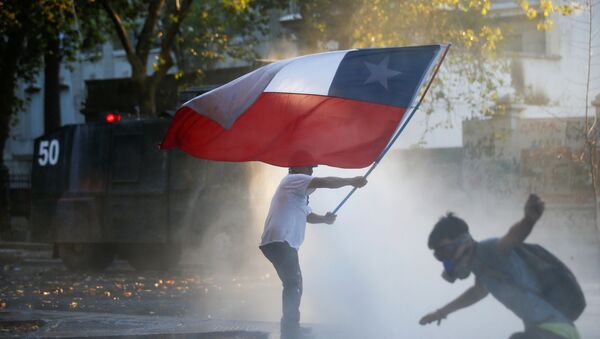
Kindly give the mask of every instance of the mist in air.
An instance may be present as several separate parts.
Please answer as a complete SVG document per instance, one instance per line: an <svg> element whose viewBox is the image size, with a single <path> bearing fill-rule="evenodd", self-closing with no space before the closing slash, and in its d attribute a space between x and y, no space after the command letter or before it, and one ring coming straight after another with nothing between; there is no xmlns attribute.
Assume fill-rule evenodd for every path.
<svg viewBox="0 0 600 339"><path fill-rule="evenodd" d="M369 184L358 191L342 208L334 225L307 225L306 239L300 250L300 263L303 275L304 287L301 309L303 324L316 326L330 331L326 338L468 338L507 338L524 327L521 321L490 295L480 303L452 314L440 325L421 326L417 323L422 316L439 308L458 296L473 284L473 277L451 284L441 279L442 267L427 247L427 238L435 222L450 210L468 222L472 236L477 240L501 236L523 215L523 205L529 192L524 191L510 195L473 190L465 184L467 174L461 167L450 164L418 162L407 154L415 151L391 151L369 178ZM246 199L248 206L231 207L208 225L207 237L188 259L202 264L208 276L250 283L258 279L260 283L239 295L239 300L232 304L228 312L210 315L217 318L237 319L278 322L281 316L281 285L273 267L257 249L272 195L288 169L252 162ZM600 256L598 234L589 208L566 208L548 204L544 215L527 241L542 244L566 263L578 278L585 292L600 289ZM335 190L319 189L310 196L310 205L315 213L323 214L334 209L351 188ZM595 304L587 308L576 324L583 339L600 337L600 328L594 321L600 311ZM321 166L314 171L314 176L352 176L365 174L366 170L344 170ZM273 50L267 58L278 59L294 56L299 52L283 39ZM210 314L211 305L204 302L198 307ZM232 233L229 227L236 220L243 222ZM490 176L484 179L498 186L503 185ZM460 115L451 115L455 123L460 123ZM224 303L223 299L215 297L212 303ZM250 216L243 211L250 207ZM404 134L415 133L409 128ZM437 143L446 145L447 139Z"/></svg>
<svg viewBox="0 0 600 339"><path fill-rule="evenodd" d="M431 168L411 168L409 164L402 164L402 157L392 157L373 173L368 186L358 192L340 211L336 226L332 227L317 225L311 226L302 255L304 265L307 296L305 303L307 321L323 321L335 324L346 333L362 338L475 338L485 334L491 337L508 337L509 331L518 328L519 322L499 306L487 300L482 305L451 316L441 327L417 325L420 317L439 308L470 286L472 279L452 285L441 279L442 266L433 257L426 244L429 232L438 218L448 211L454 211L469 222L475 236L492 235L493 219L499 224L506 224L512 216L483 212L484 206L477 207L475 202L469 201L457 187L450 189L456 182L448 182L448 173L437 173ZM313 210L326 210L339 201L339 195L332 192L314 193ZM340 173L333 169L325 169L317 174L326 175ZM515 211L513 219L518 217L520 211Z"/></svg>
<svg viewBox="0 0 600 339"><path fill-rule="evenodd" d="M463 190L460 170L421 165L404 157L405 152L392 152L370 176L368 185L358 191L342 208L334 225L307 225L306 239L300 250L300 258L304 281L304 292L301 308L303 323L322 327L335 338L505 338L522 328L521 321L490 296L474 306L450 315L441 325L420 326L417 321L424 315L439 308L460 294L473 284L473 278L451 284L441 279L442 265L434 259L427 245L427 237L434 223L446 212L451 211L466 220L475 239L479 240L501 235L522 216L526 196L496 197ZM211 316L223 318L278 322L281 315L281 285L273 268L259 251L258 245L271 197L287 170L254 162L249 187L252 217L240 226L238 236L220 230L223 222L215 222L193 260L200 261L211 275L249 281L258 277L261 283L241 297L244 305L232 305L231 312ZM529 241L543 244L571 266L585 289L587 281L598 277L599 258L593 222L583 214L573 215L548 206L545 214L537 225ZM335 190L319 189L309 197L314 213L323 214L333 209L350 189ZM313 176L361 176L366 170L344 170L319 166ZM594 332L595 325L586 321L586 313L599 312L588 308L578 323L582 336ZM223 220L230 220L237 215L233 209ZM210 311L211 305L201 305ZM213 302L223 302L217 298Z"/></svg>

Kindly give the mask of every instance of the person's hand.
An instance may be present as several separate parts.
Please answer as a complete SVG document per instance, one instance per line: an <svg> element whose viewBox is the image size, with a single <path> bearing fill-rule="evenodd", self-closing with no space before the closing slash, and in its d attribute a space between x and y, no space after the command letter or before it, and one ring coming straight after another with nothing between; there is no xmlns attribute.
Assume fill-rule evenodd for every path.
<svg viewBox="0 0 600 339"><path fill-rule="evenodd" d="M366 185L367 183L367 179L362 176L356 176L358 177L351 178L351 185L357 188L360 188Z"/></svg>
<svg viewBox="0 0 600 339"><path fill-rule="evenodd" d="M419 322L420 325L426 325L437 321L437 325L439 326L442 320L446 318L447 314L443 313L440 309L436 311L428 314L421 318Z"/></svg>
<svg viewBox="0 0 600 339"><path fill-rule="evenodd" d="M333 224L335 221L337 217L338 216L330 212L327 212L325 216L323 216L323 222L327 224Z"/></svg>
<svg viewBox="0 0 600 339"><path fill-rule="evenodd" d="M542 215L544 211L545 207L545 203L535 194L531 194L528 199L525 205L525 219L533 223L537 222Z"/></svg>

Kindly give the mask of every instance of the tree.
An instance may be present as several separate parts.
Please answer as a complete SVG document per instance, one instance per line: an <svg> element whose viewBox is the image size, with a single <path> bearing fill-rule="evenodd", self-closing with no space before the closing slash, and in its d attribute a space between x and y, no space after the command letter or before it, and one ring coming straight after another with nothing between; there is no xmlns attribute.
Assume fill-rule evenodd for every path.
<svg viewBox="0 0 600 339"><path fill-rule="evenodd" d="M596 227L600 232L600 151L598 146L598 142L600 137L600 130L598 126L600 115L600 95L597 96L591 104L595 106L596 112L593 117L590 116L590 99L592 90L598 90L598 88L592 88L592 68L594 64L592 61L593 52L598 46L594 44L594 35L599 33L594 31L594 17L597 13L593 12L596 8L593 0L586 0L586 10L589 15L587 31L588 37L586 47L586 74L584 103L585 107L585 119L584 130L585 150L582 157L588 167L592 185L593 192L594 212Z"/></svg>
<svg viewBox="0 0 600 339"><path fill-rule="evenodd" d="M221 1L212 0L194 3L192 10L193 16L185 23L174 49L175 62L178 70L176 77L189 84L195 84L204 77L205 71L214 67L217 62L223 61L227 58L246 61L252 65L258 56L255 50L256 45L269 33L270 11L283 8L288 1L274 0L265 0L241 2Z"/></svg>
<svg viewBox="0 0 600 339"><path fill-rule="evenodd" d="M31 82L37 73L41 65L40 59L43 54L45 46L44 35L39 33L44 30L44 24L50 13L42 3L26 1L0 1L0 8L0 66L0 149L3 153L6 142L9 135L10 125L13 115L22 107L24 100L16 92L18 81ZM3 155L0 160L0 236L6 237L9 230L8 170L4 164Z"/></svg>
<svg viewBox="0 0 600 339"><path fill-rule="evenodd" d="M112 22L115 31L131 65L131 70L135 93L141 112L148 115L156 115L154 102L156 91L159 81L163 79L173 64L172 58L170 53L181 24L188 14L192 0L183 0L182 5L178 0L170 6L165 6L165 0L153 0L148 2L146 9L143 2L118 2L113 4L108 0L100 0L100 4ZM151 49L155 47L154 40L157 36L160 40L159 44L160 48L157 62L155 63L154 72L151 76L147 76L147 65ZM140 20L144 20L141 28L135 35L137 42L131 40L128 30L139 30L137 24ZM156 32L157 23L162 20L163 29Z"/></svg>
<svg viewBox="0 0 600 339"><path fill-rule="evenodd" d="M252 55L252 37L261 32L267 18L264 14L270 9L280 5L285 1L267 0L233 0L221 1L213 0L195 4L193 0L174 1L154 0L148 2L140 1L128 1L112 2L108 0L100 0L99 3L110 20L131 66L131 78L134 85L136 97L141 114L152 116L157 114L155 102L157 87L173 66L177 66L176 78L196 78L192 75L217 60L221 60L226 56L238 57L244 55ZM158 54L152 64L152 73L147 72L152 48L158 49Z"/></svg>
<svg viewBox="0 0 600 339"><path fill-rule="evenodd" d="M45 45L43 58L44 72L44 130L49 131L61 126L60 113L60 68L63 63L69 64L83 57L81 53L94 48L105 41L108 36L107 20L99 15L98 11L89 6L85 6L83 1L76 2L72 0L43 1L48 13L44 27L40 34L44 35Z"/></svg>
<svg viewBox="0 0 600 339"><path fill-rule="evenodd" d="M0 0L0 150L3 151L10 131L10 125L15 113L22 109L27 97L20 96L17 90L19 83L31 84L45 63L47 70L45 80L50 90L45 96L50 116L45 120L51 122L58 116L60 106L58 85L60 64L62 60L73 61L80 50L93 46L102 40L103 25L97 21L98 17L88 10L76 11L72 0L19 1L15 0ZM0 162L0 230L6 230L8 215L8 189L7 184L8 172L1 157ZM78 24L78 17L83 17L82 24ZM49 127L57 127L55 122Z"/></svg>
<svg viewBox="0 0 600 339"><path fill-rule="evenodd" d="M16 93L17 81L31 82L41 66L40 58L43 53L45 44L42 37L38 33L45 19L44 8L33 2L3 1L0 4L0 32L2 36L0 42L0 150L4 150L5 143L8 136L12 115L22 107L23 101ZM0 165L4 165L0 159Z"/></svg>
<svg viewBox="0 0 600 339"><path fill-rule="evenodd" d="M301 33L305 41L311 41L309 49L324 49L328 45L337 48L355 48L397 46L421 44L452 43L452 51L449 55L428 99L427 113L433 112L433 103L444 102L447 110L451 112L453 102L466 102L473 114L493 115L498 113L499 105L495 105L503 94L501 90L508 78L504 76L508 65L506 60L496 58L498 45L503 41L503 26L490 12L492 0L404 0L350 0L346 1L328 0L308 0L301 2L301 13L307 24ZM529 19L538 21L538 29L549 29L552 25L551 15L556 12L567 16L573 11L574 5L555 5L552 0L539 0L539 6L531 6L527 0L516 0L516 2Z"/></svg>

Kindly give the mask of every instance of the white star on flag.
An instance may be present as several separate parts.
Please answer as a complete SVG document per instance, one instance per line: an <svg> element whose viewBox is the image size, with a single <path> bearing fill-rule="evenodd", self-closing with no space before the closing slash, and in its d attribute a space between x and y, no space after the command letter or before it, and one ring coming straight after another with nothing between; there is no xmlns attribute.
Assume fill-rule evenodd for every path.
<svg viewBox="0 0 600 339"><path fill-rule="evenodd" d="M387 55L380 63L376 65L365 61L365 66L369 69L370 74L364 84L372 83L377 82L383 86L387 91L388 87L388 79L400 74L402 73L388 68L389 58Z"/></svg>

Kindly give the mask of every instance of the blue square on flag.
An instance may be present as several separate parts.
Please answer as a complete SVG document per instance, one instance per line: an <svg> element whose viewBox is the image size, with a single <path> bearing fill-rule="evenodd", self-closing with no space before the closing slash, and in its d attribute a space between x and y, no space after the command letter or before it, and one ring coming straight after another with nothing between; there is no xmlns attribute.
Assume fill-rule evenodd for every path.
<svg viewBox="0 0 600 339"><path fill-rule="evenodd" d="M406 108L409 106L415 94L415 90L421 82L433 57L441 50L439 45L425 46L397 48L360 49L348 52L342 60L332 82L329 92L330 96L363 101Z"/></svg>

